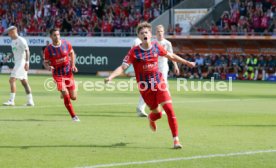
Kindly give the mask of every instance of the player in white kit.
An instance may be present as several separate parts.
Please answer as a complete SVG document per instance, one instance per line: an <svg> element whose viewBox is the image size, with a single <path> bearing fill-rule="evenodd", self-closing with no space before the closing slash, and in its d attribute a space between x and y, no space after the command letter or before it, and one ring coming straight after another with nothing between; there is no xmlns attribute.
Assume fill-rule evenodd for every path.
<svg viewBox="0 0 276 168"><path fill-rule="evenodd" d="M163 25L159 25L157 26L156 27L156 40L159 44L163 46L165 50L167 50L169 53L173 53L172 45L169 41L165 39L164 34L164 29ZM166 83L167 85L168 71L169 73L168 59L165 57L158 57L158 67L160 72L161 72ZM140 96L138 104L136 110L138 116L141 117L147 117L147 113L145 111L146 104L143 99L142 96ZM174 73L177 75L179 75L179 70L178 66L176 62L173 62L174 66ZM141 42L139 43L137 39L134 41L139 44L137 44L138 46Z"/></svg>
<svg viewBox="0 0 276 168"><path fill-rule="evenodd" d="M12 54L4 58L4 62L7 62L13 55L14 59L14 67L11 73L9 82L10 84L11 93L10 94L10 99L2 105L11 106L15 105L14 101L16 92L16 79L20 80L24 88L27 95L27 101L26 105L29 106L34 106L34 102L32 96L30 85L29 86L28 80L27 73L29 69L29 61L30 55L29 48L25 39L19 36L17 32L17 28L14 26L10 26L6 31L11 38L12 39L11 46L12 50Z"/></svg>
<svg viewBox="0 0 276 168"><path fill-rule="evenodd" d="M134 68L132 64L130 65L129 66L125 71L125 74L128 76L135 76ZM132 46L130 47L132 48L136 46L141 44L143 42L137 37L133 42Z"/></svg>

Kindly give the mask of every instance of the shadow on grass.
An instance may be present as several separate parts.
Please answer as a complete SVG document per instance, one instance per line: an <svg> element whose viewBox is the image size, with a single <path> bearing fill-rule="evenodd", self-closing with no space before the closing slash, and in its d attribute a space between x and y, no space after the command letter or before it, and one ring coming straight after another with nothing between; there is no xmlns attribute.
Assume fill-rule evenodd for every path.
<svg viewBox="0 0 276 168"><path fill-rule="evenodd" d="M134 115L118 115L102 114L91 114L85 113L87 114L77 114L77 116L82 117L116 117L114 118L119 117L119 118L123 117L127 118L132 117L136 117L134 113ZM45 114L43 115L50 116L66 116L69 114Z"/></svg>
<svg viewBox="0 0 276 168"><path fill-rule="evenodd" d="M133 117L137 117L134 115L115 115L105 114L107 115L103 114L81 114L77 116L82 116L87 117L85 116L94 117L127 117L125 118Z"/></svg>
<svg viewBox="0 0 276 168"><path fill-rule="evenodd" d="M98 112L96 113L101 113L114 114L130 114L128 113L132 114L136 112L132 111L134 112L130 112L122 111L123 112L115 111L117 112L109 111L100 111L102 112ZM84 113L87 114L88 113L89 114L92 112L90 111L82 111L83 115Z"/></svg>
<svg viewBox="0 0 276 168"><path fill-rule="evenodd" d="M142 149L162 149L164 148L156 147L157 148L149 147L134 147L126 146L131 143L126 143L120 142L122 143L117 143L109 145L92 145L94 144L86 145L32 145L26 146L28 145L16 146L0 146L0 149L24 149L41 148L125 148Z"/></svg>

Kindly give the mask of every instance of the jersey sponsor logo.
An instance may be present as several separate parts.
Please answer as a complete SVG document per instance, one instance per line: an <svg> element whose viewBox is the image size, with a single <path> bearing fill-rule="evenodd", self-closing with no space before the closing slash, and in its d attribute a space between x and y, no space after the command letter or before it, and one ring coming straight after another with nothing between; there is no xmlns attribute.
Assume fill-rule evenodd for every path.
<svg viewBox="0 0 276 168"><path fill-rule="evenodd" d="M143 69L144 71L148 71L156 67L157 67L158 63L156 62L155 62L151 64L147 64L143 65Z"/></svg>
<svg viewBox="0 0 276 168"><path fill-rule="evenodd" d="M66 57L64 57L62 58L56 59L56 63L59 64L64 63L66 61Z"/></svg>
<svg viewBox="0 0 276 168"><path fill-rule="evenodd" d="M12 48L13 53L14 52L17 51L17 47L15 46L13 47Z"/></svg>

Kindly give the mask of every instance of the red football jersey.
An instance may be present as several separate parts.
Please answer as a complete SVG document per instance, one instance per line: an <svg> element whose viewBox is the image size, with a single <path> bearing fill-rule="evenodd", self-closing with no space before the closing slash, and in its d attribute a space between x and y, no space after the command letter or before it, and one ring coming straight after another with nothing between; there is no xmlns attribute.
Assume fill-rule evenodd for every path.
<svg viewBox="0 0 276 168"><path fill-rule="evenodd" d="M45 58L43 59L51 61L50 62L50 66L52 66L55 68L52 73L56 76L67 76L72 74L70 63L69 53L72 52L72 47L70 43L64 40L61 40L61 45L59 46L54 46L51 44L47 46L44 50L44 54Z"/></svg>
<svg viewBox="0 0 276 168"><path fill-rule="evenodd" d="M155 85L161 82L162 78L162 75L160 71L159 73L158 66L158 56L163 56L167 55L167 52L162 46L155 42L152 42L152 44L151 48L147 50L143 49L140 45L133 47L125 57L123 61L123 64L127 64L128 65L133 64L133 65L135 72L137 82L145 82L150 85L153 84L150 82L154 82L154 86Z"/></svg>

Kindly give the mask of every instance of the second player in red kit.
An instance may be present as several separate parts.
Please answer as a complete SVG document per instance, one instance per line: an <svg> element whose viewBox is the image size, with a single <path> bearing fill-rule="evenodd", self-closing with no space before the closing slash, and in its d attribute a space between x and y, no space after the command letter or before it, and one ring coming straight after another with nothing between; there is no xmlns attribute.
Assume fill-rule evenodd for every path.
<svg viewBox="0 0 276 168"><path fill-rule="evenodd" d="M73 72L77 72L78 70L75 65L75 55L73 49L71 45L68 41L62 40L60 38L60 33L58 29L51 29L50 32L50 37L52 40L52 44L49 44L44 50L44 65L47 69L52 71L52 74L55 81L56 82L58 91L60 91L64 100L64 105L65 105L73 120L74 121L80 121L78 117L76 115L73 108L72 104L70 100L76 100L77 96L73 74Z"/></svg>

